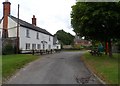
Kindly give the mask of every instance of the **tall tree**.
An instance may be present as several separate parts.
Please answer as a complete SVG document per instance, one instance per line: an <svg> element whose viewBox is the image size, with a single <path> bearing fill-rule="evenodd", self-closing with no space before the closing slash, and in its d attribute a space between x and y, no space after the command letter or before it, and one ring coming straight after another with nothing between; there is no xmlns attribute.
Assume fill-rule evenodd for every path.
<svg viewBox="0 0 120 86"><path fill-rule="evenodd" d="M59 40L65 45L71 45L73 41L74 37L74 36L69 33L68 33L63 30L58 30L55 35L57 35L58 40Z"/></svg>
<svg viewBox="0 0 120 86"><path fill-rule="evenodd" d="M111 58L112 54L111 39L116 39L114 38L120 39L120 34L119 36L120 32L120 2L99 2L89 3L91 2L83 3L77 2L76 5L72 6L71 21L72 27L73 27L75 32L78 33L80 33L80 35L84 36L90 39L93 39L101 41L108 42L109 48L109 55Z"/></svg>

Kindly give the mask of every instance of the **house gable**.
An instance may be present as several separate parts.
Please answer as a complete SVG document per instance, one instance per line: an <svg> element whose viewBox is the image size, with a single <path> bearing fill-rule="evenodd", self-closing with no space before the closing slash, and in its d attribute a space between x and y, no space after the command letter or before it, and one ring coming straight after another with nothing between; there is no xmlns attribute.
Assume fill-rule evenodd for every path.
<svg viewBox="0 0 120 86"><path fill-rule="evenodd" d="M8 31L8 37L16 37L16 32L17 34L16 28L17 30L17 23L14 21L8 16L8 29L7 27ZM0 21L0 33L2 34L0 34L2 38L3 23L4 16L3 18L2 16L2 19Z"/></svg>

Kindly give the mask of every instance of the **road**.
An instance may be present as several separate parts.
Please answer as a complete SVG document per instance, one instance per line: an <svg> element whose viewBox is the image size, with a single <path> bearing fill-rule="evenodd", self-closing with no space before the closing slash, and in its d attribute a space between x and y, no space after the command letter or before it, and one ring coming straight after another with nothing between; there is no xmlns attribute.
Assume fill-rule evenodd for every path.
<svg viewBox="0 0 120 86"><path fill-rule="evenodd" d="M78 84L76 80L76 76L77 78L78 79L85 78L91 75L91 77L88 83L89 84L100 84L99 80L98 80L93 76L80 59L81 55L85 52L59 52L61 53L56 53L47 55L43 55L42 58L40 55L41 58L29 64L24 68L23 68L15 75L8 81L5 83L10 84Z"/></svg>

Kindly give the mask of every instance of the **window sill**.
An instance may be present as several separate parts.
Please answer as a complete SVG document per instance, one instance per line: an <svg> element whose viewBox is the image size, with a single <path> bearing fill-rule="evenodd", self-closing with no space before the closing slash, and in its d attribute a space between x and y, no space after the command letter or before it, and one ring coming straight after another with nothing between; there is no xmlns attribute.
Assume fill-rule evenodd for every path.
<svg viewBox="0 0 120 86"><path fill-rule="evenodd" d="M28 38L31 38L27 36L25 36Z"/></svg>

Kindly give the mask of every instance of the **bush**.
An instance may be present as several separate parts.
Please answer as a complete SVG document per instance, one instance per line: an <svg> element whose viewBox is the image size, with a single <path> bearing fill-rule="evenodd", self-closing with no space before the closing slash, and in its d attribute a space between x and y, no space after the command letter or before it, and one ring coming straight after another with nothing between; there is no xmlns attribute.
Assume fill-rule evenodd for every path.
<svg viewBox="0 0 120 86"><path fill-rule="evenodd" d="M15 50L13 46L11 45L13 44L7 44L3 47L2 52L3 55L14 54L15 52Z"/></svg>

